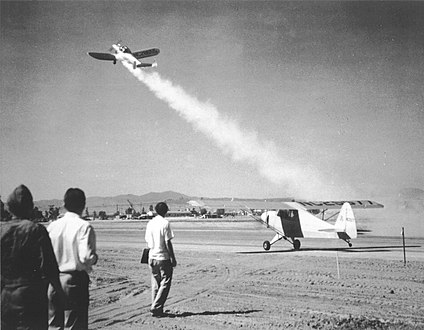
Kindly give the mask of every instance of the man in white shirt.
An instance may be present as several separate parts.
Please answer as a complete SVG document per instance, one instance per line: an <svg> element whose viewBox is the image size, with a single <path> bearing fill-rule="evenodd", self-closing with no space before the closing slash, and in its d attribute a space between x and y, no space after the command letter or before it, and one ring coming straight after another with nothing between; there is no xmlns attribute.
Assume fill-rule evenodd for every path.
<svg viewBox="0 0 424 330"><path fill-rule="evenodd" d="M150 249L149 256L149 264L152 274L152 304L150 309L152 316L158 317L163 316L163 309L170 290L172 279L173 269L177 264L171 240L174 236L168 221L164 218L169 209L166 203L160 202L155 206L155 210L158 215L148 222L146 229L145 239Z"/></svg>
<svg viewBox="0 0 424 330"><path fill-rule="evenodd" d="M66 191L64 198L64 206L67 211L63 217L51 223L48 227L49 234L58 264L60 273L60 281L63 289L66 295L66 304L65 309L56 303L56 291L50 286L48 291L49 301L49 329L76 329L81 330L88 329L89 284L89 278L88 274L92 269L92 265L96 264L98 258L96 252L96 239L94 230L90 224L81 218L85 206L86 200L84 192L80 189L76 188L71 188Z"/></svg>

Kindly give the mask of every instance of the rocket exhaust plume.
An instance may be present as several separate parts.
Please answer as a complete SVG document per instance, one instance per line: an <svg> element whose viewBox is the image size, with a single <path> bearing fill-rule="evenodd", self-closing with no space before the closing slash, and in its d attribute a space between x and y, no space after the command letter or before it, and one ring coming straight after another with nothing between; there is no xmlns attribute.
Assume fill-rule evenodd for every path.
<svg viewBox="0 0 424 330"><path fill-rule="evenodd" d="M301 194L302 197L311 196L311 193L319 191L320 183L319 175L313 168L296 165L280 157L280 151L276 147L273 142L260 140L256 132L243 130L235 121L228 118L219 113L215 106L207 102L203 102L185 92L180 86L174 85L171 81L164 79L156 72L148 72L138 69L134 69L130 63L121 62L139 81L144 83L157 97L165 102L196 129L204 134L210 139L223 151L231 156L234 161L246 162L257 169L260 174L271 182L278 185L284 185L284 191L291 194Z"/></svg>

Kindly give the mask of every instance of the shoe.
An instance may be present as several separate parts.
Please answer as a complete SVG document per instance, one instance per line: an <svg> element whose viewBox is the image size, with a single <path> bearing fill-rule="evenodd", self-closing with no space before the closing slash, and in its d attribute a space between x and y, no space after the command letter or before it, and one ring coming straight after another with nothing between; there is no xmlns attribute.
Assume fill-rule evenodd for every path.
<svg viewBox="0 0 424 330"><path fill-rule="evenodd" d="M153 318L154 317L163 317L164 315L163 311L162 309L156 310L151 309L150 311Z"/></svg>

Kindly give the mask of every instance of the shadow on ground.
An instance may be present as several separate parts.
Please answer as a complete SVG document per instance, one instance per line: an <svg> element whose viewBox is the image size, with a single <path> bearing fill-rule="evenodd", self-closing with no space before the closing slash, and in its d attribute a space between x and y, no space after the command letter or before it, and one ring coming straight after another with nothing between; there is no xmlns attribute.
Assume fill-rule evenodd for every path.
<svg viewBox="0 0 424 330"><path fill-rule="evenodd" d="M249 310L245 311L214 311L194 312L180 312L182 313L176 312L177 313L165 312L162 317L177 318L187 317L194 316L202 316L223 315L241 315L253 313L257 312L261 312L263 310Z"/></svg>
<svg viewBox="0 0 424 330"><path fill-rule="evenodd" d="M290 250L263 251L253 251L243 252L245 251L236 252L239 254L256 254L279 253L290 253L295 252L300 253L304 251L340 251L352 253L375 252L391 252L398 249L403 249L402 245L397 246L391 245L393 246L382 246L362 247L340 248L302 248L299 250L290 249ZM420 248L422 245L408 245L404 248Z"/></svg>

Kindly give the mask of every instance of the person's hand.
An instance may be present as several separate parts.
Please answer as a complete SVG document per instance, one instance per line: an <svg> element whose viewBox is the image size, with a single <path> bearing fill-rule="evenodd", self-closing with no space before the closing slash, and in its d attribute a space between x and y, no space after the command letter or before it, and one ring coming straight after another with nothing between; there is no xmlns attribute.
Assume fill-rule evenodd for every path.
<svg viewBox="0 0 424 330"><path fill-rule="evenodd" d="M51 294L52 303L63 308L65 308L67 303L67 298L65 293L62 287L60 282L59 277L53 277L50 281L51 287L49 288L49 297Z"/></svg>
<svg viewBox="0 0 424 330"><path fill-rule="evenodd" d="M93 257L91 258L93 258L92 265L96 265L98 261L98 255L95 253L93 253Z"/></svg>
<svg viewBox="0 0 424 330"><path fill-rule="evenodd" d="M55 304L56 304L61 307L65 309L66 307L66 296L61 287L60 289L56 291L54 296Z"/></svg>
<svg viewBox="0 0 424 330"><path fill-rule="evenodd" d="M177 262L176 259L172 259L171 262L172 267L175 268L177 266Z"/></svg>

